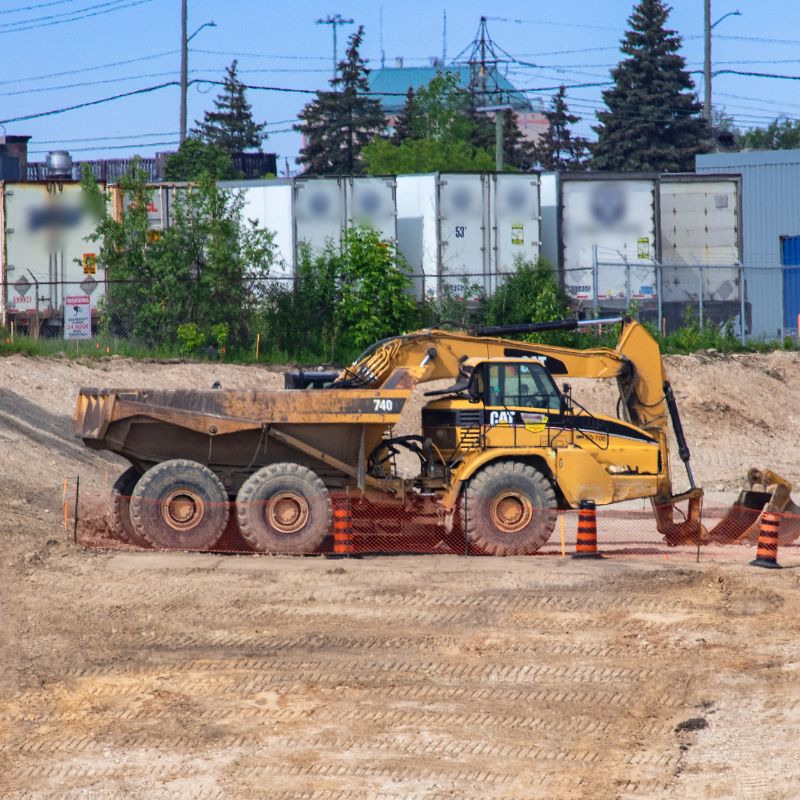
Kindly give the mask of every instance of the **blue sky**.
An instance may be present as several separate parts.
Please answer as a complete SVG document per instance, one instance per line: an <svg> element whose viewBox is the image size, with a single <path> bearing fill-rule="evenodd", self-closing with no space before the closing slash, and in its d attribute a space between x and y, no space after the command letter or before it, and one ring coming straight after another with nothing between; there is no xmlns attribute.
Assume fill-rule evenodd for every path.
<svg viewBox="0 0 800 800"><path fill-rule="evenodd" d="M442 16L447 11L447 54L450 59L470 42L484 13L495 41L516 58L537 66L512 65L509 78L521 89L604 81L619 58L618 46L633 2L580 0L551 4L506 0L502 2L406 0L399 3L376 1L278 2L189 0L189 33L211 19L218 27L203 29L191 42L190 77L220 79L228 62L238 56L242 80L248 83L294 89L326 88L331 71L332 43L330 26L316 25L315 20L335 11L366 26L365 54L375 68L380 65L380 9L383 17L383 46L388 67L401 55L407 65L421 65L442 54ZM180 0L5 0L0 3L0 120L49 111L179 79ZM4 124L8 134L31 134L31 160L41 160L49 149L66 148L79 158L118 156L174 149L177 140L179 91L173 87L51 116ZM714 30L714 68L800 75L800 32L800 4L779 0L751 1L713 0L712 19L739 9L743 15L727 17ZM777 116L800 117L800 82L722 74L713 81L715 105L723 107L743 126L762 125ZM256 118L268 122L270 137L264 148L278 153L281 170L286 158L293 168L300 139L290 126L308 96L291 92L249 91ZM684 54L691 69L702 69L703 0L676 2L669 23L684 36ZM585 134L601 101L599 87L567 89L572 110L585 118L582 128ZM189 124L211 106L218 87L191 87L189 94ZM352 27L340 29L339 54ZM702 97L702 75L694 76ZM548 98L549 92L529 95Z"/></svg>

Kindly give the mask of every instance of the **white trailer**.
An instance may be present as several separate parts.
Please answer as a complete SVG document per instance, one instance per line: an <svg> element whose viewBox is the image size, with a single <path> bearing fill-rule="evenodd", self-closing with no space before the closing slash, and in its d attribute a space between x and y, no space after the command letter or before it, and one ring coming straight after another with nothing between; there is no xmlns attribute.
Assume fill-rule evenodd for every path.
<svg viewBox="0 0 800 800"><path fill-rule="evenodd" d="M492 293L507 275L514 272L517 256L536 261L540 251L539 174L434 173L397 176L398 245L414 276L415 293L419 298L434 296L449 287L456 290L464 284L477 285L488 294Z"/></svg>
<svg viewBox="0 0 800 800"><path fill-rule="evenodd" d="M657 285L655 264L657 244L656 181L654 176L587 174L563 174L560 179L560 261L565 289L571 297L588 304L597 302L608 308L624 308L631 300L646 301L657 298Z"/></svg>
<svg viewBox="0 0 800 800"><path fill-rule="evenodd" d="M15 321L17 325L56 335L62 330L64 298L68 296L89 295L93 308L106 292L103 266L97 260L98 244L87 239L95 231L97 223L84 203L80 183L71 181L47 182L0 182L0 234L2 241L0 252L3 285L2 308L3 322Z"/></svg>

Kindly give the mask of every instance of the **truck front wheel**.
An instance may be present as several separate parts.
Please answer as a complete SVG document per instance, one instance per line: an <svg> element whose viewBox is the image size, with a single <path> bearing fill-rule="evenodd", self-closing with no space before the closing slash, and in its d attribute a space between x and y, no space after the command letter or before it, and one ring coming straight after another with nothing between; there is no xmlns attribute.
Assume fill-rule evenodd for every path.
<svg viewBox="0 0 800 800"><path fill-rule="evenodd" d="M522 555L534 553L548 541L556 523L556 496L550 481L540 472L530 465L519 462L500 462L487 466L471 479L462 498L462 510L468 542L481 551L495 555Z"/></svg>
<svg viewBox="0 0 800 800"><path fill-rule="evenodd" d="M174 459L156 465L144 473L134 489L130 504L130 516L134 531L157 548L196 550L206 550L216 543L224 531L229 515L228 495L221 481L208 467L194 461Z"/></svg>
<svg viewBox="0 0 800 800"><path fill-rule="evenodd" d="M310 469L294 463L278 463L261 468L242 485L236 500L236 511L240 532L245 540L258 552L290 554L308 554L316 551L330 531L332 513L329 493L320 478Z"/></svg>

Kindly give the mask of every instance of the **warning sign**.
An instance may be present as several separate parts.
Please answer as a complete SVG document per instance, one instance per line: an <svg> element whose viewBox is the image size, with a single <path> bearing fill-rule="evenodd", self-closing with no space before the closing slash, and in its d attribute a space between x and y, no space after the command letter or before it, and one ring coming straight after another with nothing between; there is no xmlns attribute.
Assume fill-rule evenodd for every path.
<svg viewBox="0 0 800 800"><path fill-rule="evenodd" d="M84 253L82 259L83 269L83 273L87 275L92 275L96 274L97 268L97 255L94 253Z"/></svg>
<svg viewBox="0 0 800 800"><path fill-rule="evenodd" d="M511 245L524 245L524 226L520 224L515 224L511 226Z"/></svg>
<svg viewBox="0 0 800 800"><path fill-rule="evenodd" d="M64 339L71 340L90 339L92 334L91 327L91 301L89 296L85 295L65 296L64 315Z"/></svg>
<svg viewBox="0 0 800 800"><path fill-rule="evenodd" d="M642 237L637 240L637 257L640 259L646 259L650 258L650 243L648 237Z"/></svg>

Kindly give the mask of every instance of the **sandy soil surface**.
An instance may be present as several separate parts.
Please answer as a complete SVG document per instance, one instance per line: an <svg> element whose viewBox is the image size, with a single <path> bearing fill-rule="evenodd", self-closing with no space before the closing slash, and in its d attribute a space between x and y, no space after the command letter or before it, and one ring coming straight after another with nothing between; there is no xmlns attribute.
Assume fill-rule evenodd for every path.
<svg viewBox="0 0 800 800"><path fill-rule="evenodd" d="M638 558L589 563L551 558L380 557L343 561L82 550L65 543L59 517L63 479L79 473L86 489L97 492L122 469L118 460L85 450L71 435L70 416L78 386L207 387L217 378L227 387L281 386L280 375L259 367L140 363L117 359L84 363L16 357L0 359L0 536L0 796L12 798L660 798L675 797L796 798L800 775L794 734L800 721L800 571L773 572L730 563ZM700 482L733 498L743 471L751 465L768 466L800 483L800 356L780 353L764 356L668 358ZM592 410L610 406L614 387L575 384L575 396Z"/></svg>

